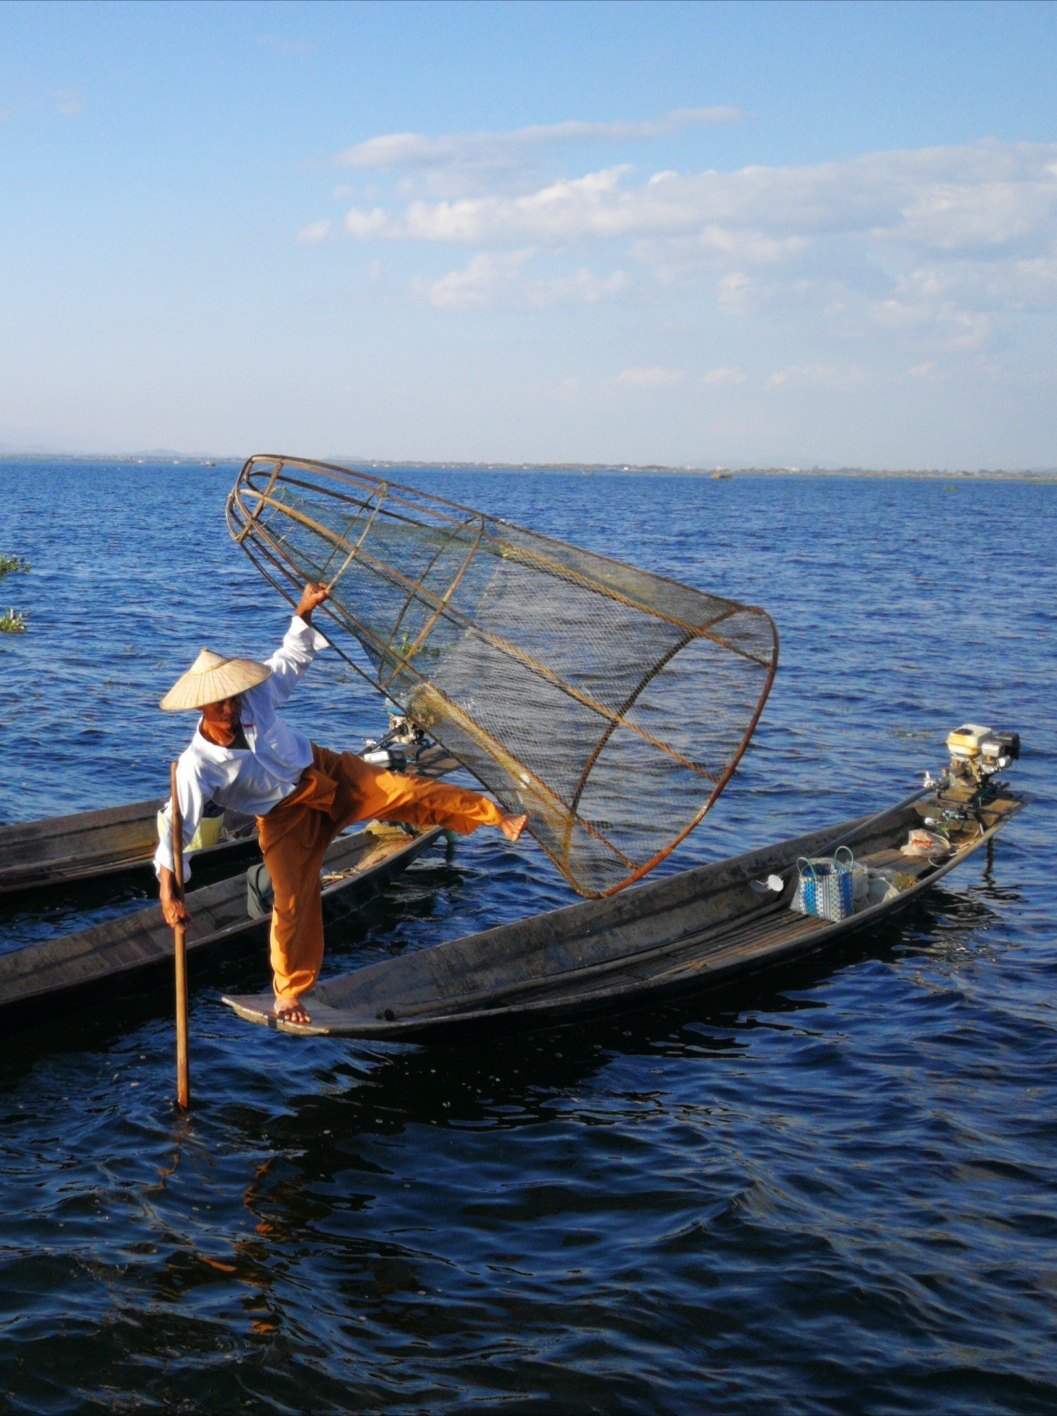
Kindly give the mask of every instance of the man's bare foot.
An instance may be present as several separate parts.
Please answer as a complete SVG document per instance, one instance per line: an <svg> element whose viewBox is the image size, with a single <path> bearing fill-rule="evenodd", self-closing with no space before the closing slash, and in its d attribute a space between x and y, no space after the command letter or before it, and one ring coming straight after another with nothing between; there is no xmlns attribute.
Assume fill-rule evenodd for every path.
<svg viewBox="0 0 1057 1416"><path fill-rule="evenodd" d="M300 1000L294 1000L290 1002L275 1005L275 1015L278 1020L300 1026L310 1024L310 1016Z"/></svg>
<svg viewBox="0 0 1057 1416"><path fill-rule="evenodd" d="M527 823L528 817L524 815L505 815L499 824L499 828L507 839L512 842L516 842L522 834Z"/></svg>

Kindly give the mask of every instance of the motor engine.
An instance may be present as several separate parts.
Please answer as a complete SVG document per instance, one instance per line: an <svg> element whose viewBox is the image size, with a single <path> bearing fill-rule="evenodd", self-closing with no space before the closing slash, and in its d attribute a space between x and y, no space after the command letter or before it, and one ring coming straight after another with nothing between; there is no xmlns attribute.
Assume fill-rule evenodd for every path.
<svg viewBox="0 0 1057 1416"><path fill-rule="evenodd" d="M1005 769L1020 756L1021 741L1019 733L995 730L976 724L967 724L952 731L946 740L951 759L950 776L952 780L959 779L982 785L997 773Z"/></svg>
<svg viewBox="0 0 1057 1416"><path fill-rule="evenodd" d="M407 768L407 754L403 748L420 748L429 743L425 733L417 723L403 715L389 713L389 729L380 740L366 739L363 761L397 772L405 772Z"/></svg>

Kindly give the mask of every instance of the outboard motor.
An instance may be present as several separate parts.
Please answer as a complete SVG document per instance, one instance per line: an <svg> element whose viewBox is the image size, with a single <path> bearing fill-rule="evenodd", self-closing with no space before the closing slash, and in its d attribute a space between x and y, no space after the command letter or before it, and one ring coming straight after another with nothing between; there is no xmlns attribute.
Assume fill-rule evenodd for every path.
<svg viewBox="0 0 1057 1416"><path fill-rule="evenodd" d="M419 749L427 745L428 740L422 728L406 716L389 713L389 729L380 740L367 739L362 757L368 763L396 772L407 772L407 754L405 748Z"/></svg>
<svg viewBox="0 0 1057 1416"><path fill-rule="evenodd" d="M974 724L967 724L949 733L946 741L950 754L950 777L952 781L959 779L981 787L997 773L1004 770L1020 756L1021 742L1020 735L1014 732L1000 731Z"/></svg>

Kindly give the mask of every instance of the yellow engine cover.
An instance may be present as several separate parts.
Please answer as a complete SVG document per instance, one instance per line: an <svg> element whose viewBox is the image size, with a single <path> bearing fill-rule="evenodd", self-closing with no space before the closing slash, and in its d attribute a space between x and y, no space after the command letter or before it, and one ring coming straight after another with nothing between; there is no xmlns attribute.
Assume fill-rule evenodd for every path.
<svg viewBox="0 0 1057 1416"><path fill-rule="evenodd" d="M965 760L974 758L980 755L982 740L988 737L992 730L988 727L972 724L967 724L949 733L946 743L952 756Z"/></svg>

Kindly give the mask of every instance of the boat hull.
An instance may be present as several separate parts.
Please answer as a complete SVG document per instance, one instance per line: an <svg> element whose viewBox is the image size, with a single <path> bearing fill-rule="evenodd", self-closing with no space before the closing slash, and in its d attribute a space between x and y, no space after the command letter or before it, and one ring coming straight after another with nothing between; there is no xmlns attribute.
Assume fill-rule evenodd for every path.
<svg viewBox="0 0 1057 1416"><path fill-rule="evenodd" d="M492 1033L551 1026L594 1014L616 1012L719 987L834 946L852 933L876 925L904 908L983 846L1028 800L1007 792L941 864L907 861L898 847L936 804L914 799L882 815L847 823L648 884L608 901L590 901L393 959L320 984L305 1000L312 1021L306 1028L275 1021L266 997L229 997L224 999L246 1020L292 1032L406 1041L468 1041ZM835 924L790 910L799 856L827 856L843 841L865 862L897 869L908 884L894 897ZM749 883L773 873L786 876L783 894L762 899Z"/></svg>
<svg viewBox="0 0 1057 1416"><path fill-rule="evenodd" d="M146 992L160 983L172 982L173 936L157 904L80 932L0 955L0 1022L6 1031L49 1020L121 995ZM328 872L348 871L348 875L323 889L324 919L330 922L354 909L402 871L444 834L439 828L410 836L398 827L375 827L336 839L326 854L325 867ZM246 878L241 874L189 893L187 901L192 917L186 939L189 964L193 970L202 960L254 948L265 951L272 915L248 916Z"/></svg>
<svg viewBox="0 0 1057 1416"><path fill-rule="evenodd" d="M166 804L160 798L96 811L0 826L0 897L113 878L150 871L157 844L157 812ZM261 856L254 828L250 833L192 853L192 867L229 865L234 870ZM240 823L252 824L252 818L240 818Z"/></svg>
<svg viewBox="0 0 1057 1416"><path fill-rule="evenodd" d="M121 806L0 826L0 897L150 872L157 845L157 813L166 803L161 798ZM233 837L191 854L192 871L238 870L261 857L253 818L226 811L224 824ZM408 745L403 755L416 774L438 779L458 769L462 765L433 743Z"/></svg>

